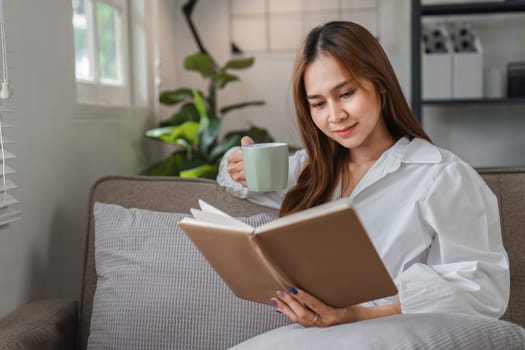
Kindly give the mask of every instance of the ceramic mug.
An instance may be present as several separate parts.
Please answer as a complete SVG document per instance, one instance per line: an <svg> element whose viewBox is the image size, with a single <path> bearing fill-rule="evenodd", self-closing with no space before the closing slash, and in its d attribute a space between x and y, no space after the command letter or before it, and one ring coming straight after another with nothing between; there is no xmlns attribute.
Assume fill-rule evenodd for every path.
<svg viewBox="0 0 525 350"><path fill-rule="evenodd" d="M269 143L262 143L245 145L241 147L244 167L244 173L249 190L256 192L265 192L282 190L286 187L288 180L288 158L289 152L287 143L275 142Z"/></svg>

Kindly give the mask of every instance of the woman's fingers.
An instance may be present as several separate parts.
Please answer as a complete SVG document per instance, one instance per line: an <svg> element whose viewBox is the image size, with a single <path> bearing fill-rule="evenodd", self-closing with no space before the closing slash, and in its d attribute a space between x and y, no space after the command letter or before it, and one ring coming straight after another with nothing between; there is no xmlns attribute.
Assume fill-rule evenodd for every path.
<svg viewBox="0 0 525 350"><path fill-rule="evenodd" d="M228 165L242 163L243 157L242 159L242 154L241 150L238 150L229 155L227 158Z"/></svg>
<svg viewBox="0 0 525 350"><path fill-rule="evenodd" d="M240 150L235 152L228 156L227 161L227 168L228 172L234 181L238 182L246 186L243 168L242 154Z"/></svg>
<svg viewBox="0 0 525 350"><path fill-rule="evenodd" d="M241 146L247 145L249 144L253 144L255 143L253 139L252 138L248 136L245 136L241 138Z"/></svg>
<svg viewBox="0 0 525 350"><path fill-rule="evenodd" d="M244 168L241 149L234 152L227 157L227 170L233 180L241 184L246 187L247 185L246 180L244 174ZM254 143L254 140L248 136L244 136L241 140L241 146L243 146Z"/></svg>
<svg viewBox="0 0 525 350"><path fill-rule="evenodd" d="M227 169L230 174L241 171L243 170L243 166L242 157L240 160L235 157L234 158L236 152L230 156L227 160Z"/></svg>
<svg viewBox="0 0 525 350"><path fill-rule="evenodd" d="M300 289L296 288L291 288L290 292L292 296L302 304L306 306L313 311L319 314L325 314L334 308L328 306L310 294Z"/></svg>
<svg viewBox="0 0 525 350"><path fill-rule="evenodd" d="M312 310L298 300L291 296L289 293L281 291L276 291L277 298L272 298L272 303L283 313L287 316L294 322L300 324L305 327L312 327L310 326L322 327L326 326L322 321L321 315Z"/></svg>
<svg viewBox="0 0 525 350"><path fill-rule="evenodd" d="M291 288L290 293L281 291L277 291L277 297L272 303L281 311L289 317L292 321L300 324L306 327L325 327L337 324L357 321L358 318L356 312L362 306L358 305L351 306L344 308L334 308L327 305L317 298L302 290L295 288Z"/></svg>

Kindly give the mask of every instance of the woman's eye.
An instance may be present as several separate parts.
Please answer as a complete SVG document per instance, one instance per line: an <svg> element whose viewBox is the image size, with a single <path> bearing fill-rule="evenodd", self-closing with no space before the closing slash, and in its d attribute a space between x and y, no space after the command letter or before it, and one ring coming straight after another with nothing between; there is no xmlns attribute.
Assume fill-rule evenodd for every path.
<svg viewBox="0 0 525 350"><path fill-rule="evenodd" d="M345 98L349 97L353 94L355 90L349 90L344 92L339 95L340 98Z"/></svg>
<svg viewBox="0 0 525 350"><path fill-rule="evenodd" d="M316 102L318 103L313 103L311 104L312 108L318 109L323 107L325 103L326 102Z"/></svg>

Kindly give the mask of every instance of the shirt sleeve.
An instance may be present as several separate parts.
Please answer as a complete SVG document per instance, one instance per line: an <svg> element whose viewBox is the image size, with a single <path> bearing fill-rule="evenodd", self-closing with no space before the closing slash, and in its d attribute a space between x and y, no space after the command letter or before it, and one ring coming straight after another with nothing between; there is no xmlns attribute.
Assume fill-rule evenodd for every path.
<svg viewBox="0 0 525 350"><path fill-rule="evenodd" d="M420 204L419 208L422 224L429 227L434 236L428 251L427 264L419 263L413 264L398 276L395 281L399 291L399 298L403 313L448 312L475 314L495 317L499 317L504 313L508 303L510 288L509 266L508 257L502 243L501 229L497 199L476 171L466 164L456 162L446 166L436 178L426 197Z"/></svg>
<svg viewBox="0 0 525 350"><path fill-rule="evenodd" d="M219 185L223 187L229 192L235 196L245 199L257 204L275 209L279 209L283 199L286 193L292 186L296 184L298 177L307 158L305 150L299 150L289 157L289 170L288 183L285 189L280 191L268 192L253 192L248 190L248 188L233 180L228 171L227 170L227 157L234 152L240 150L240 147L236 146L228 150L220 161L218 175L216 180Z"/></svg>

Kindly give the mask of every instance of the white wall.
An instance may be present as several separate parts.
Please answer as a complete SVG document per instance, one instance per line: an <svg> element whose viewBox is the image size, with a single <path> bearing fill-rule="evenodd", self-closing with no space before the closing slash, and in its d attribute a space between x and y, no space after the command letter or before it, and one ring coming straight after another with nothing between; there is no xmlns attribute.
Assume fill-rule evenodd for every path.
<svg viewBox="0 0 525 350"><path fill-rule="evenodd" d="M254 55L255 65L246 70L238 71L241 81L232 83L219 92L219 106L250 100L265 100L267 105L243 109L230 113L223 121L223 133L229 130L247 128L252 124L267 128L275 139L289 142L295 145L301 144L295 128L293 102L290 97L290 80L295 52L274 54L267 53ZM183 60L185 56L198 51L197 47L180 9L185 0L170 1L163 0L165 17L160 20L170 22L164 26L165 41L170 36L167 46L163 44L160 56L161 60L161 90L183 86L203 88L206 86L198 73L184 71ZM193 17L195 25L207 50L215 57L219 64L223 64L230 58L228 0L201 0L195 7ZM410 67L405 55L409 50L409 41L397 41L398 36L408 37L409 29L405 21L391 20L381 23L379 33L404 86L408 87ZM386 0L379 0L382 18L391 18L388 14L395 10L403 14L408 13L409 5L407 1L401 2ZM161 108L162 113L166 118L172 110L168 108Z"/></svg>
<svg viewBox="0 0 525 350"><path fill-rule="evenodd" d="M144 168L144 140L142 136L145 124L150 124L148 106L124 109L84 108L75 103L74 60L70 0L39 1L29 0L7 0L4 4L8 30L8 44L11 69L10 76L16 91L8 105L16 110L14 136L17 143L11 147L17 158L13 164L17 171L14 180L20 187L13 192L23 213L22 220L0 229L0 318L18 306L34 298L53 297L79 298L84 234L86 225L87 199L90 186L98 177L109 174L135 174ZM151 82L143 80L147 91Z"/></svg>
<svg viewBox="0 0 525 350"><path fill-rule="evenodd" d="M452 150L476 167L501 166L525 166L525 106L495 107L480 106L463 108L424 108L424 127L436 144ZM257 54L255 65L247 70L240 72L241 80L226 87L219 95L219 104L223 105L236 101L263 99L268 103L263 107L255 107L234 112L223 121L223 131L248 127L250 123L266 127L276 139L299 145L300 143L295 131L292 102L289 96L290 79L294 53L286 54ZM171 23L165 27L163 35L171 40L161 53L161 70L163 78L160 89L166 89L180 86L203 87L202 80L198 74L184 71L182 64L185 55L198 51L180 11L184 0L172 1L162 0L167 3L165 19ZM380 40L392 63L408 99L410 94L410 0L378 0L380 5ZM475 29L479 31L486 43L487 53L486 68L498 64L502 67L510 59L521 60L525 58L525 47L515 44L525 35L521 17L511 20L515 25L509 26L508 16L492 19L488 26L480 25L486 18L476 22ZM202 0L195 6L194 21L206 48L223 64L229 58L228 11L228 0ZM169 114L169 110L163 107L162 112L165 117ZM500 28L494 28L494 23L500 23Z"/></svg>

